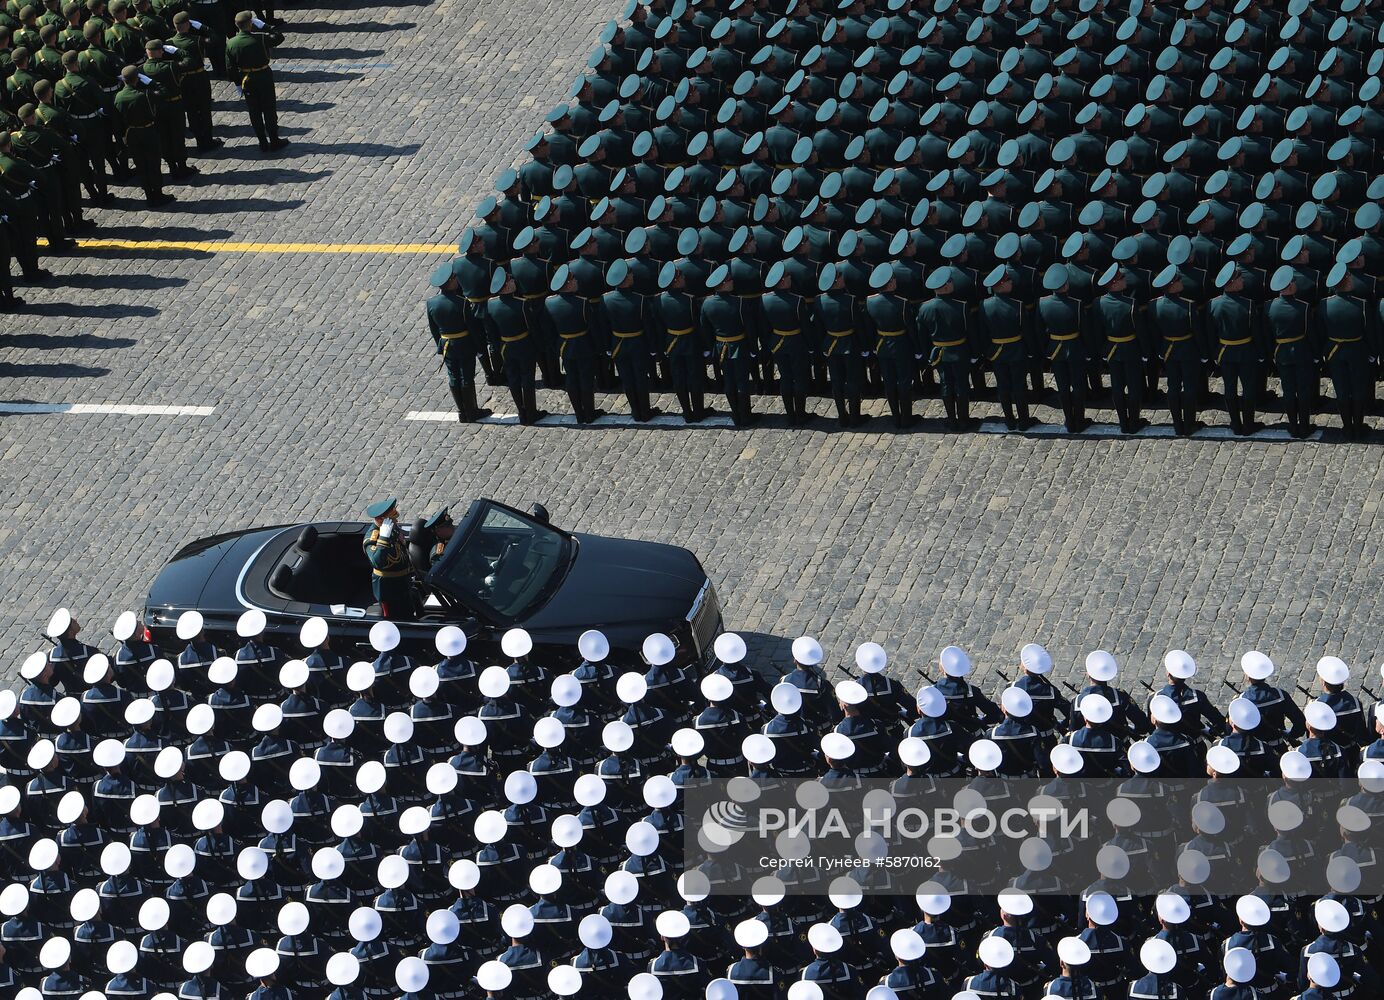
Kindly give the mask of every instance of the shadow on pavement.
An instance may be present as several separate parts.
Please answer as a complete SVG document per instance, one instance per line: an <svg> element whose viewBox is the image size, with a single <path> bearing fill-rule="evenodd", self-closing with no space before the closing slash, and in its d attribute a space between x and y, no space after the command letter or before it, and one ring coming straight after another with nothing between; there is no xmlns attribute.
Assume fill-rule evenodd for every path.
<svg viewBox="0 0 1384 1000"><path fill-rule="evenodd" d="M92 378L105 376L111 372L109 368L64 364L19 364L0 362L0 378L34 377L39 378Z"/></svg>
<svg viewBox="0 0 1384 1000"><path fill-rule="evenodd" d="M299 47L276 49L275 54L276 58L285 59L309 59L322 61L364 59L383 55L385 50L376 48L366 49L347 47L317 48Z"/></svg>
<svg viewBox="0 0 1384 1000"><path fill-rule="evenodd" d="M392 22L388 23L371 21L343 23L323 20L298 22L290 26L289 38L297 34L313 34L333 32L348 33L366 33L404 31L416 28L416 22ZM323 3L323 7L336 7L339 5ZM308 9L313 5L307 4Z"/></svg>
<svg viewBox="0 0 1384 1000"><path fill-rule="evenodd" d="M64 287L100 290L112 289L127 290L151 290L181 287L188 283L187 279L143 274L108 275L104 274L73 274L62 276L61 282ZM81 251L83 256L110 256L124 252L136 257L142 256L143 252L98 248L86 248ZM179 253L184 251L161 251L165 253ZM120 237L135 239L140 237ZM195 237L202 240L206 237Z"/></svg>
<svg viewBox="0 0 1384 1000"><path fill-rule="evenodd" d="M43 349L110 349L130 347L137 343L134 339L126 337L102 337L92 334L59 335L31 333L27 334L0 334L0 346L16 349L32 348ZM42 312L46 315L72 315L71 307L61 303L56 304L44 303ZM131 307L146 310L140 315L152 315L159 311L148 307ZM119 305L103 307L92 307L93 311L103 309L120 309Z"/></svg>

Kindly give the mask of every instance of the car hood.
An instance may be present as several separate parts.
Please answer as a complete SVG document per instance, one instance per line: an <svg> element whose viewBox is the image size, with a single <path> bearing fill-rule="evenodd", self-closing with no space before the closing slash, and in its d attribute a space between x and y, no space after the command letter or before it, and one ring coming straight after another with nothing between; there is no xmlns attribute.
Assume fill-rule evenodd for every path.
<svg viewBox="0 0 1384 1000"><path fill-rule="evenodd" d="M576 558L555 594L541 607L526 615L526 629L564 632L600 628L607 630L655 621L661 626L685 618L707 576L693 553L677 546L575 533L578 544Z"/></svg>

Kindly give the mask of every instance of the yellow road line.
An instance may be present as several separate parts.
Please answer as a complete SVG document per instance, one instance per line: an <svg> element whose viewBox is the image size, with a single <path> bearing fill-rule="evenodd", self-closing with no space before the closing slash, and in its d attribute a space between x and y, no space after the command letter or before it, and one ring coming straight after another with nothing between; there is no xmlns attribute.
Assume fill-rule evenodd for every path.
<svg viewBox="0 0 1384 1000"><path fill-rule="evenodd" d="M252 253L359 254L408 254L419 255L456 253L456 244L364 244L237 242L217 241L126 240L118 239L79 239L75 242L83 249L160 250L176 250L215 253L221 252ZM40 244L46 245L46 240L39 240Z"/></svg>

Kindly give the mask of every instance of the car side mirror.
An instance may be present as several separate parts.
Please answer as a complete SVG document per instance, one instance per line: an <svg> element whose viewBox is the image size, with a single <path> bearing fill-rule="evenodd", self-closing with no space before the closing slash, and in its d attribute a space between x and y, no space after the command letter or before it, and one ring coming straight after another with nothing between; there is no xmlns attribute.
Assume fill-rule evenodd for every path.
<svg viewBox="0 0 1384 1000"><path fill-rule="evenodd" d="M545 506L541 504L534 504L532 507L532 515L534 519L545 525L550 525L550 517L549 512Z"/></svg>

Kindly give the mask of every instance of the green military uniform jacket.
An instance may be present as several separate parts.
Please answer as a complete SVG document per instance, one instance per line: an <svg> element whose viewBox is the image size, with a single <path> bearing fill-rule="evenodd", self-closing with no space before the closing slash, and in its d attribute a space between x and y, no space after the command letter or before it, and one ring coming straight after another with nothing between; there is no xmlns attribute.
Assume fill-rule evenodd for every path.
<svg viewBox="0 0 1384 1000"><path fill-rule="evenodd" d="M1178 296L1164 295L1149 301L1147 313L1148 323L1153 349L1163 361L1196 362L1209 356L1207 345L1204 319L1201 309L1190 300Z"/></svg>
<svg viewBox="0 0 1384 1000"><path fill-rule="evenodd" d="M264 41L260 36L242 30L227 41L225 52L228 76L245 92L261 96L269 96L273 90L273 80L268 49Z"/></svg>
<svg viewBox="0 0 1384 1000"><path fill-rule="evenodd" d="M662 353L669 358L681 358L691 360L700 360L709 347L695 316L693 299L682 291L665 290L657 298L656 309L663 336Z"/></svg>
<svg viewBox="0 0 1384 1000"><path fill-rule="evenodd" d="M1012 296L992 295L982 301L979 312L980 340L977 347L988 362L996 364L1027 363L1032 337L1031 311L1021 302Z"/></svg>
<svg viewBox="0 0 1384 1000"><path fill-rule="evenodd" d="M10 110L15 111L24 104L37 102L32 88L42 79L30 69L22 69L16 68L5 82L6 99Z"/></svg>
<svg viewBox="0 0 1384 1000"><path fill-rule="evenodd" d="M138 85L132 86L126 85L117 93L114 102L114 109L119 129L127 146L147 148L158 145L158 135L154 128L158 115L158 108L153 95Z"/></svg>
<svg viewBox="0 0 1384 1000"><path fill-rule="evenodd" d="M35 53L32 63L33 68L39 75L53 83L60 79L65 72L61 63L62 52L58 49L51 46L43 46Z"/></svg>
<svg viewBox="0 0 1384 1000"><path fill-rule="evenodd" d="M820 348L821 357L829 359L858 352L866 352L869 346L857 322L857 307L854 297L843 289L820 294L815 301L814 310L821 333Z"/></svg>
<svg viewBox="0 0 1384 1000"><path fill-rule="evenodd" d="M971 345L971 337L966 308L962 302L950 297L937 297L923 303L918 310L918 332L924 346L930 348L929 364L943 364L968 363L974 354Z"/></svg>
<svg viewBox="0 0 1384 1000"><path fill-rule="evenodd" d="M1318 340L1325 352L1325 361L1336 361L1342 356L1377 358L1380 353L1381 334L1379 310L1365 299L1356 295L1334 294L1323 299L1315 309L1314 319Z"/></svg>
<svg viewBox="0 0 1384 1000"><path fill-rule="evenodd" d="M463 340L470 337L470 331L467 323L464 300L459 295L442 292L429 298L424 306L431 335L434 339L436 353L445 357L450 350L461 349L454 342Z"/></svg>
<svg viewBox="0 0 1384 1000"><path fill-rule="evenodd" d="M1273 344L1271 357L1276 365L1285 366L1314 363L1319 354L1312 337L1314 330L1309 318L1310 308L1306 302L1296 297L1275 296L1264 307L1264 321Z"/></svg>
<svg viewBox="0 0 1384 1000"><path fill-rule="evenodd" d="M175 58L158 58L145 61L141 70L154 82L161 105L176 104L181 101L181 76Z"/></svg>
<svg viewBox="0 0 1384 1000"><path fill-rule="evenodd" d="M652 345L643 336L649 325L649 308L647 298L631 289L616 288L609 291L601 298L610 325L611 341L609 348L612 357L619 361L627 352L636 351L651 353L657 349L656 345Z"/></svg>
<svg viewBox="0 0 1384 1000"><path fill-rule="evenodd" d="M1047 342L1044 346L1045 353L1049 361L1085 361L1088 357L1085 339L1088 334L1088 327L1082 302L1072 296L1055 293L1041 297L1038 304L1038 323Z"/></svg>
<svg viewBox="0 0 1384 1000"><path fill-rule="evenodd" d="M78 74L68 73L54 86L54 97L56 105L67 112L76 120L78 129L93 129L99 126L100 113L105 103L105 95L97 84L85 76Z"/></svg>
<svg viewBox="0 0 1384 1000"><path fill-rule="evenodd" d="M410 577L412 571L401 529L397 525L389 539L380 539L380 528L372 526L363 541L363 549L372 567L372 576L382 579L394 579Z"/></svg>
<svg viewBox="0 0 1384 1000"><path fill-rule="evenodd" d="M880 359L913 363L913 356L924 353L923 346L918 340L915 327L911 331L907 319L906 301L899 295L879 293L868 296L865 302L865 309L873 328L874 339L873 350Z"/></svg>
<svg viewBox="0 0 1384 1000"><path fill-rule="evenodd" d="M762 303L766 321L765 338L768 350L776 356L786 352L791 354L808 351L810 342L810 314L805 301L793 291L770 291L763 296Z"/></svg>
<svg viewBox="0 0 1384 1000"><path fill-rule="evenodd" d="M1098 326L1098 332L1103 343L1099 344L1101 355L1107 361L1140 361L1149 354L1150 349L1144 310L1131 296L1125 294L1107 293L1099 297L1094 305L1094 319Z"/></svg>
<svg viewBox="0 0 1384 1000"><path fill-rule="evenodd" d="M1207 320L1210 345L1215 351L1214 360L1219 365L1229 360L1242 363L1264 360L1262 327L1260 317L1251 300L1241 294L1224 293L1212 299L1207 305Z"/></svg>
<svg viewBox="0 0 1384 1000"><path fill-rule="evenodd" d="M171 58L176 64L179 83L185 97L191 98L203 92L209 93L210 83L206 69L206 57L203 39L197 31L190 31L186 34L175 33L165 41L178 50L177 55Z"/></svg>
<svg viewBox="0 0 1384 1000"><path fill-rule="evenodd" d="M137 20L137 27L145 42L152 40L168 41L174 33L171 24L162 17L152 12L142 13L132 20Z"/></svg>
<svg viewBox="0 0 1384 1000"><path fill-rule="evenodd" d="M106 45L119 61L121 66L130 65L139 65L144 59L144 39L129 20L115 23L104 32L104 41Z"/></svg>

